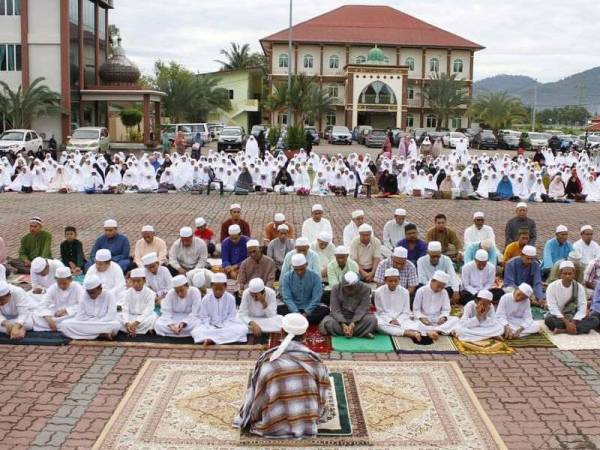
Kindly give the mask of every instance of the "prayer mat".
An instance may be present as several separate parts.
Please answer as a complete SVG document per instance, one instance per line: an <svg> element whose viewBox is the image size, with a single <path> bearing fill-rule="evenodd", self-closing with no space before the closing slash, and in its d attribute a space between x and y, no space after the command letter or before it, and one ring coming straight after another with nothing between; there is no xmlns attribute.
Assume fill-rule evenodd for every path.
<svg viewBox="0 0 600 450"><path fill-rule="evenodd" d="M344 422L341 404L345 395L350 421L350 435L324 435L324 427L331 426L337 434L341 428L334 416L328 414L328 425L321 424L321 434L315 438L303 440L272 440L250 435L232 427L231 423L242 405L246 388L255 363L250 361L174 360L149 358L139 372L93 448L97 450L108 450L142 448L146 450L178 449L183 450L201 449L240 450L244 448L269 449L287 449L292 448L319 449L352 447L360 450L384 449L388 450L438 448L454 450L476 449L481 450L502 449L506 447L482 408L457 364L453 362L326 361L333 378L338 405L339 424ZM337 381L341 378L343 382L343 396Z"/></svg>
<svg viewBox="0 0 600 450"><path fill-rule="evenodd" d="M421 343L417 343L408 337L400 336L392 336L391 339L396 353L403 354L433 353L438 354L456 354L458 352L451 338L447 336L440 335L439 339L435 342L426 336L422 337Z"/></svg>
<svg viewBox="0 0 600 450"><path fill-rule="evenodd" d="M507 342L510 347L515 348L555 348L556 346L549 337L546 331L541 330L540 333L514 339L508 340Z"/></svg>
<svg viewBox="0 0 600 450"><path fill-rule="evenodd" d="M600 349L600 334L593 329L589 334L575 335L570 335L565 333L559 334L555 334L551 331L548 328L542 320L540 326L541 330L545 332L552 343L560 350L593 350Z"/></svg>
<svg viewBox="0 0 600 450"><path fill-rule="evenodd" d="M310 325L304 337L303 344L316 353L329 354L332 350L331 337L322 335L319 330L318 325ZM283 340L281 333L271 333L268 344L268 349L278 346Z"/></svg>
<svg viewBox="0 0 600 450"><path fill-rule="evenodd" d="M359 337L345 338L347 337L336 336L332 337L333 350L340 352L363 353L383 353L394 352L394 348L391 341L390 336L376 333L373 339Z"/></svg>
<svg viewBox="0 0 600 450"><path fill-rule="evenodd" d="M516 351L506 343L507 342L494 339L490 339L479 341L477 343L461 341L453 336L452 341L460 353L466 355L511 355Z"/></svg>
<svg viewBox="0 0 600 450"><path fill-rule="evenodd" d="M24 339L18 340L12 340L5 334L0 334L0 345L25 345L48 346L60 346L69 344L72 341L59 332L43 332L27 331Z"/></svg>

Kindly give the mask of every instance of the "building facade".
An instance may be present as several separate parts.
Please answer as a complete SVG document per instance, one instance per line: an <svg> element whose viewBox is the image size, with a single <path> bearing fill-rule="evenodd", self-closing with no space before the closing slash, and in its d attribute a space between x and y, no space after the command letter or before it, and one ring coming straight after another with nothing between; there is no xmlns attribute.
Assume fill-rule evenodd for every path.
<svg viewBox="0 0 600 450"><path fill-rule="evenodd" d="M315 125L321 130L328 125L345 125L351 128L361 125L370 125L380 128L437 128L437 120L422 93L426 85L436 73L456 74L458 79L462 80L471 94L475 52L484 47L387 6L344 6L292 27L292 54L288 49L288 28L259 41L268 59L270 92L274 91L275 85L286 82L288 73L312 75L322 88L327 89L335 104L334 110L319 118ZM470 126L465 107L465 112L454 117L449 125L452 129ZM285 122L285 112L278 117L274 114L264 120Z"/></svg>
<svg viewBox="0 0 600 450"><path fill-rule="evenodd" d="M7 82L12 89L27 86L38 77L44 77L46 86L61 95L64 113L60 116L38 118L31 126L48 139L53 134L60 144L65 141L73 128L80 126L106 125L108 112L107 103L103 101L83 101L81 92L101 85L100 68L107 59L109 51L109 12L113 7L113 0L0 0L0 80Z"/></svg>

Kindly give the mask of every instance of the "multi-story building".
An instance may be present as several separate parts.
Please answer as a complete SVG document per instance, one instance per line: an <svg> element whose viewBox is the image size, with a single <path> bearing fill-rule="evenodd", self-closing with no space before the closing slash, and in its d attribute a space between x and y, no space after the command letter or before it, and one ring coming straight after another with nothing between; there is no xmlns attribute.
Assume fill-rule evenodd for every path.
<svg viewBox="0 0 600 450"><path fill-rule="evenodd" d="M431 77L437 73L456 74L458 79L462 80L471 94L475 52L484 48L480 45L441 29L387 6L350 5L341 7L292 27L292 54L288 49L288 28L260 41L268 60L270 90L287 79L288 72L313 76L319 85L328 90L335 103L335 109L317 120L316 125L321 129L328 125L345 125L351 128L363 124L378 127L421 128L435 128L438 124L422 92L426 84L432 82ZM470 122L465 112L454 117L449 125L453 128L467 127ZM268 120L285 122L285 113L281 112L276 118L274 113Z"/></svg>

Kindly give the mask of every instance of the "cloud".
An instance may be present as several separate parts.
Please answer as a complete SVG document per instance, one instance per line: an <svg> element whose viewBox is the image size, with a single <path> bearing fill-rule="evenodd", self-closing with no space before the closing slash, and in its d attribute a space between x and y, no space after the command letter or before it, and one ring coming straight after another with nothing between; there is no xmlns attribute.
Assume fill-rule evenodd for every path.
<svg viewBox="0 0 600 450"><path fill-rule="evenodd" d="M567 2L556 0L422 0L418 2L373 0L294 0L294 23L306 20L345 4L386 4L446 30L483 45L486 49L476 54L475 78L479 79L502 73L527 75L544 82L556 80L599 64L594 55L600 55L600 42L597 38L597 20L585 20L600 17L600 3L596 0L571 0ZM115 8L111 13L110 21L119 27L129 56L139 64L144 73L150 73L155 60L174 60L196 71L204 72L218 70L219 50L228 47L231 41L250 44L253 50L260 51L259 39L286 28L288 24L289 3L285 0L220 0L216 3L203 0L115 0Z"/></svg>

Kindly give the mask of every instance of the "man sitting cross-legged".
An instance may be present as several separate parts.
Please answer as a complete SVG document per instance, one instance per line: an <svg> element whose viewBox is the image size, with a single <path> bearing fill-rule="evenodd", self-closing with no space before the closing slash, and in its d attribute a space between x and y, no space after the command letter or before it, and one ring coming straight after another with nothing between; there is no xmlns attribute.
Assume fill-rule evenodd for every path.
<svg viewBox="0 0 600 450"><path fill-rule="evenodd" d="M495 337L501 337L504 333L504 327L496 317L493 304L493 294L488 290L483 289L476 294L475 299L468 302L464 309L463 314L458 325L455 330L456 336L461 340L469 342L476 342Z"/></svg>
<svg viewBox="0 0 600 450"><path fill-rule="evenodd" d="M276 294L274 290L266 286L261 278L253 278L249 283L248 288L244 290L242 297L238 315L239 320L248 326L249 332L259 337L262 333L272 333L280 331L283 317L277 314Z"/></svg>
<svg viewBox="0 0 600 450"><path fill-rule="evenodd" d="M71 269L66 267L62 267L56 270L55 276L55 284L49 287L39 308L35 312L33 316L33 327L34 331L58 331L62 322L70 318L74 317L77 312L80 302L85 292L84 288L78 283L73 282Z"/></svg>
<svg viewBox="0 0 600 450"><path fill-rule="evenodd" d="M512 293L508 293L502 296L499 302L496 312L496 316L499 322L505 327L504 336L507 340L521 337L525 337L529 335L539 333L539 324L534 320L532 315L530 298L533 294L533 288L526 283L521 283Z"/></svg>
<svg viewBox="0 0 600 450"><path fill-rule="evenodd" d="M453 332L458 323L458 318L450 316L451 308L449 296L445 288L449 281L449 275L441 271L436 271L431 279L428 283L417 290L414 301L413 310L415 320L418 320L419 330L421 333L425 333L433 340L439 339L439 333L447 335Z"/></svg>
<svg viewBox="0 0 600 450"><path fill-rule="evenodd" d="M154 309L155 307L156 293L145 285L145 269L137 268L131 271L130 276L131 287L125 292L122 310L120 317L122 325L121 331L126 332L129 336L134 337L138 334L145 334L154 329L154 325L158 317Z"/></svg>
<svg viewBox="0 0 600 450"><path fill-rule="evenodd" d="M173 278L172 283L173 288L169 291L161 303L161 316L155 321L155 331L157 335L172 337L188 337L191 335L192 325L194 321L191 315L192 309L200 304L201 300L201 294L197 288L189 286L187 277L184 275L178 275Z"/></svg>

